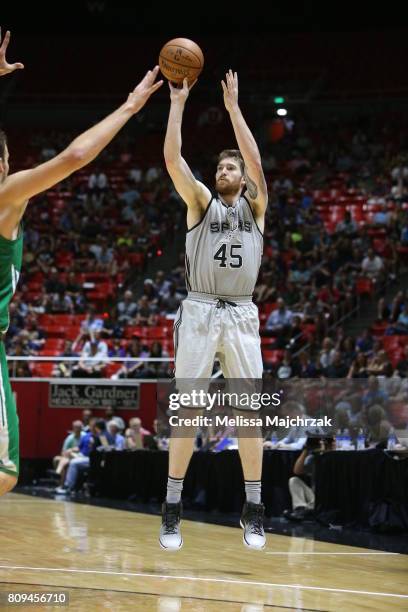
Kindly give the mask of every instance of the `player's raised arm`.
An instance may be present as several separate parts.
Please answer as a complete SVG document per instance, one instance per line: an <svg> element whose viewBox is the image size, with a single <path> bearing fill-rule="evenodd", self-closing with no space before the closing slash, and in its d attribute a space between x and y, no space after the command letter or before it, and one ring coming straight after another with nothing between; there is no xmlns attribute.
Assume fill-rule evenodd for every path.
<svg viewBox="0 0 408 612"><path fill-rule="evenodd" d="M149 70L143 79L129 95L125 103L100 122L76 138L67 148L54 158L32 169L18 172L7 177L8 165L8 152L5 152L6 159L0 159L0 173L4 178L0 185L0 213L7 207L14 206L17 211L23 207L29 198L51 187L91 161L104 149L129 119L143 107L149 98L161 85L163 81L155 82L158 71L157 65L152 71Z"/></svg>
<svg viewBox="0 0 408 612"><path fill-rule="evenodd" d="M238 104L238 75L230 70L226 75L226 82L221 82L223 90L225 107L229 114L237 141L239 149L243 157L245 164L246 195L248 195L255 214L257 216L261 216L265 213L268 199L266 183L262 167L261 159L258 147L254 138L243 116Z"/></svg>
<svg viewBox="0 0 408 612"><path fill-rule="evenodd" d="M181 134L181 128L184 109L190 90L186 79L184 78L183 87L179 89L169 83L170 90L171 104L164 146L164 154L166 166L172 180L177 191L189 208L198 212L203 211L211 198L211 194L208 188L200 182L196 180L188 165L181 154L182 141Z"/></svg>
<svg viewBox="0 0 408 612"><path fill-rule="evenodd" d="M10 31L7 31L5 35L3 41L1 35L1 27L0 29L0 76L3 76L12 72L19 69L23 69L24 67L23 63L18 62L11 64L7 62L6 56L6 52L11 36Z"/></svg>

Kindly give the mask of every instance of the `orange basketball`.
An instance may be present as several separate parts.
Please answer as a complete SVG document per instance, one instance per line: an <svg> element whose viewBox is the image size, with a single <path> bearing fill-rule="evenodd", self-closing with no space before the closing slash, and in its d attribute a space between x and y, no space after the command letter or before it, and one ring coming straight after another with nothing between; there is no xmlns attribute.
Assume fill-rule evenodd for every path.
<svg viewBox="0 0 408 612"><path fill-rule="evenodd" d="M160 51L159 60L160 69L165 78L174 83L181 84L186 77L190 84L197 78L203 69L204 61L204 56L199 46L194 42L185 38L176 38L166 43Z"/></svg>

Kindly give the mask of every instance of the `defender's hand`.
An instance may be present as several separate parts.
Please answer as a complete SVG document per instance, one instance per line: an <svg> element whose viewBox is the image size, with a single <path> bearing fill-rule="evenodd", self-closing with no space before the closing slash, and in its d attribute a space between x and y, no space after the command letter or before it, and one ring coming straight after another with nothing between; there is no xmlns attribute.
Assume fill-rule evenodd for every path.
<svg viewBox="0 0 408 612"><path fill-rule="evenodd" d="M228 112L238 109L238 77L237 72L233 73L231 69L226 75L226 84L223 80L221 82L223 90L225 107Z"/></svg>
<svg viewBox="0 0 408 612"><path fill-rule="evenodd" d="M7 31L3 40L0 47L0 76L8 74L16 70L25 68L23 64L19 62L13 64L9 64L6 59L6 52L10 39L10 35L11 37L10 31ZM0 30L0 43L1 41L1 28Z"/></svg>
<svg viewBox="0 0 408 612"><path fill-rule="evenodd" d="M153 70L149 70L142 80L128 97L127 104L133 113L137 113L146 103L150 96L160 88L163 83L162 80L155 82L159 69L157 65Z"/></svg>

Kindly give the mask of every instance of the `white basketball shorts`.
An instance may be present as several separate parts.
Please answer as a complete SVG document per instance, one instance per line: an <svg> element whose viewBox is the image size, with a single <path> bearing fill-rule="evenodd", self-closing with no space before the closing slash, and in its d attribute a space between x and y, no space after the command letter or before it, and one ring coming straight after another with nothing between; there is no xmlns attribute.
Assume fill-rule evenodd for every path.
<svg viewBox="0 0 408 612"><path fill-rule="evenodd" d="M262 379L263 368L259 330L258 308L248 297L242 298L227 297L223 298L195 292L189 292L188 296L180 305L174 325L175 375L176 379L210 379L213 370L214 360L218 358L225 378Z"/></svg>

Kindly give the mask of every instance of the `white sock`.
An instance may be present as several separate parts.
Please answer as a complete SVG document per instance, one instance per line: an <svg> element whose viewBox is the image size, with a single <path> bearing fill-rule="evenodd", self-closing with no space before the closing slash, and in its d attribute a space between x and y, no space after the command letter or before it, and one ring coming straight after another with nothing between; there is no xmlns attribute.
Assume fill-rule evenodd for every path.
<svg viewBox="0 0 408 612"><path fill-rule="evenodd" d="M166 503L179 503L181 500L181 494L183 487L184 478L179 479L177 478L173 478L168 476Z"/></svg>
<svg viewBox="0 0 408 612"><path fill-rule="evenodd" d="M245 481L245 489L247 503L248 502L256 504L261 504L261 481Z"/></svg>

